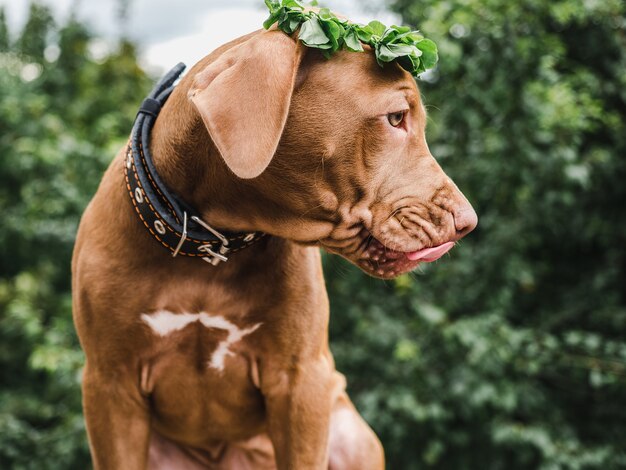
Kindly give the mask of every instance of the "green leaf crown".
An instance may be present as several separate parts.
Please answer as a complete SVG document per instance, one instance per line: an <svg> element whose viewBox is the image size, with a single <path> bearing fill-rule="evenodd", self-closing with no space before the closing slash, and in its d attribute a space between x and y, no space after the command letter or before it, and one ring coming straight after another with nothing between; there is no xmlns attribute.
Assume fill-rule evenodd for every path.
<svg viewBox="0 0 626 470"><path fill-rule="evenodd" d="M267 29L277 22L279 29L290 35L300 28L299 40L308 47L321 49L327 58L335 52L342 49L358 52L363 52L363 44L369 45L373 50L379 66L394 61L416 78L421 73L435 66L438 60L437 48L436 44L419 33L406 26L386 26L377 20L365 25L354 23L339 18L327 8L322 8L318 11L307 10L298 0L264 0L271 14L262 26Z"/></svg>

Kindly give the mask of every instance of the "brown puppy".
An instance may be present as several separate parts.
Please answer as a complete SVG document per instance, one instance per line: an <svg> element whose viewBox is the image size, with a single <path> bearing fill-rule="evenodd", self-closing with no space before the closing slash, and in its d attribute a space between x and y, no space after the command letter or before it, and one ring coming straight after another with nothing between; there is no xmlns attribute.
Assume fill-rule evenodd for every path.
<svg viewBox="0 0 626 470"><path fill-rule="evenodd" d="M73 260L74 319L87 359L83 383L84 411L96 469L306 469L361 470L385 468L379 440L357 413L346 394L344 378L335 370L327 335L329 312L318 247L340 254L372 275L388 279L442 254L477 224L471 206L430 155L425 139L425 114L414 79L394 64L380 69L371 53L341 52L328 61L281 32L256 32L225 45L196 65L181 81L160 114L150 138L155 164L164 182L214 226L229 230L266 232L269 236L214 267L195 258L173 257L157 243L139 221L125 188L123 151L113 161L81 222Z"/></svg>

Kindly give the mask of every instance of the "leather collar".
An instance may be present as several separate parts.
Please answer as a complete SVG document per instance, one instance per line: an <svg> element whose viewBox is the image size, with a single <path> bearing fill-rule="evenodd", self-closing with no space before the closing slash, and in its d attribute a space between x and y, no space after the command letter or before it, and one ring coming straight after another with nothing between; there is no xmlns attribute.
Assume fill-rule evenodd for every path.
<svg viewBox="0 0 626 470"><path fill-rule="evenodd" d="M201 219L196 211L166 187L156 171L149 149L149 139L152 128L162 107L174 88L174 84L178 79L185 68L185 64L179 63L161 79L141 105L136 117L125 157L125 177L127 189L133 205L144 226L159 243L171 252L173 257L180 256L196 257L214 265L227 260L229 254L240 250L259 240L265 234L260 232L238 233L217 230Z"/></svg>

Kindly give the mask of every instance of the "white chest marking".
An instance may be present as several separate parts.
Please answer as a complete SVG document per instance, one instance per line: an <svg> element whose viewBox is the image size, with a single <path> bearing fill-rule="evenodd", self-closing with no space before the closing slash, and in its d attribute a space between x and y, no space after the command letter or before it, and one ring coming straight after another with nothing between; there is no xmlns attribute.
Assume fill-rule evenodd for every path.
<svg viewBox="0 0 626 470"><path fill-rule="evenodd" d="M181 330L191 323L200 322L205 328L214 328L227 331L228 335L226 339L220 342L208 362L208 366L221 371L224 370L224 363L226 356L235 355L229 348L234 344L238 342L245 336L255 331L262 323L258 323L245 329L241 329L234 324L227 320L222 316L212 316L204 312L195 314L189 313L174 313L164 310L149 314L142 314L140 318L158 335L163 337L173 332Z"/></svg>

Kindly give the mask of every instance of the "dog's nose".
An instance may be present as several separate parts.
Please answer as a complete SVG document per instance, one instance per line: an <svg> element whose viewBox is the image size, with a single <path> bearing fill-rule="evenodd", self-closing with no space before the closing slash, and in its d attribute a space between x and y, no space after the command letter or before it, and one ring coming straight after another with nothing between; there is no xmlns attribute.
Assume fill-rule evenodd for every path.
<svg viewBox="0 0 626 470"><path fill-rule="evenodd" d="M476 213L472 207L468 205L458 210L454 214L454 220L457 236L459 239L463 237L472 231L476 227L478 222L478 218Z"/></svg>

